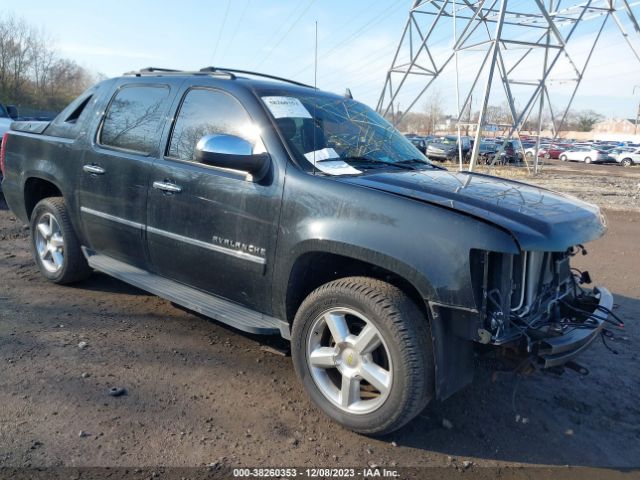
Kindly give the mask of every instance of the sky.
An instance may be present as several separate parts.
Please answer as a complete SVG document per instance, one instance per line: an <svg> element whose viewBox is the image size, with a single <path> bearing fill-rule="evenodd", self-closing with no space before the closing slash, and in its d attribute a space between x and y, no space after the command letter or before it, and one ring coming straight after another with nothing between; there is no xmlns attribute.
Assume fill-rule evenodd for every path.
<svg viewBox="0 0 640 480"><path fill-rule="evenodd" d="M260 71L314 84L314 67L315 23L318 22L318 62L317 83L319 88L339 93L349 87L356 99L375 107L405 23L412 0L140 0L101 2L70 0L1 0L0 15L12 14L43 30L50 39L50 45L62 56L73 59L87 68L110 77L148 66L184 69L198 69L208 65ZM577 109L591 108L609 117L634 118L640 97L640 64L611 22L603 32L600 45L593 56L574 104ZM455 75L452 67L446 70L430 91L440 99L445 111L455 112ZM468 89L480 59L481 52L472 52L458 59L462 90ZM599 25L595 20L588 23L572 45L578 57L588 52L588 38L593 36ZM433 52L444 56L451 48L451 33L445 29L434 33ZM570 85L561 79L551 84L552 102L561 104L569 99ZM424 85L424 79L419 77L407 84L398 100L403 108ZM539 69L535 59L521 67L535 78ZM428 94L415 107L416 112L423 109ZM510 0L510 5L525 2L534 3L529 0ZM500 104L501 98L492 96L491 103ZM640 35L633 38L640 50ZM633 9L640 19L640 6ZM525 91L515 95L525 99Z"/></svg>

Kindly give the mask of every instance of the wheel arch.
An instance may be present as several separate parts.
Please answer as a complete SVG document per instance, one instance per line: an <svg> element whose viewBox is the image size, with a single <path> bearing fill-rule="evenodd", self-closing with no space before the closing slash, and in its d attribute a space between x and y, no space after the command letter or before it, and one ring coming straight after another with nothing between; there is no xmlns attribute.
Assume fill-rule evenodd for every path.
<svg viewBox="0 0 640 480"><path fill-rule="evenodd" d="M52 179L45 176L37 176L33 175L26 178L23 189L24 199L24 206L27 219L30 219L34 208L38 202L45 198L52 197L63 197L62 191L58 184Z"/></svg>
<svg viewBox="0 0 640 480"><path fill-rule="evenodd" d="M333 280L353 276L365 276L382 280L399 288L409 296L425 314L428 314L429 306L424 299L435 298L435 293L428 281L409 266L395 260L395 265L390 265L390 261L378 253L352 252L346 253L337 248L329 250L325 248L308 250L296 256L289 269L284 300L284 312L286 320L291 324L302 301L314 290L320 286Z"/></svg>

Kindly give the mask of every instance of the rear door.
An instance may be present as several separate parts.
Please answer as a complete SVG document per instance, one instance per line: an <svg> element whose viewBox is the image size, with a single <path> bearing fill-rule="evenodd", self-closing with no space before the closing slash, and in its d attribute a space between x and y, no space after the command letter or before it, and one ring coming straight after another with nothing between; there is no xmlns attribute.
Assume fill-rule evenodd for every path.
<svg viewBox="0 0 640 480"><path fill-rule="evenodd" d="M147 228L148 247L153 269L160 275L267 313L271 307L270 281L271 267L274 262L278 223L284 178L277 170L277 163L272 160L270 173L259 182L240 172L196 163L194 155L196 143L204 136L210 134L228 134L242 137L254 143L254 154L265 150L253 119L237 98L220 89L192 86L183 93L167 143L165 156L155 162L150 180Z"/></svg>
<svg viewBox="0 0 640 480"><path fill-rule="evenodd" d="M95 139L85 152L78 190L80 213L88 246L93 250L142 268L148 267L144 234L146 215L148 180L153 160L158 156L160 140L166 117L171 101L172 85L164 81L158 82L121 84L114 93L100 121Z"/></svg>

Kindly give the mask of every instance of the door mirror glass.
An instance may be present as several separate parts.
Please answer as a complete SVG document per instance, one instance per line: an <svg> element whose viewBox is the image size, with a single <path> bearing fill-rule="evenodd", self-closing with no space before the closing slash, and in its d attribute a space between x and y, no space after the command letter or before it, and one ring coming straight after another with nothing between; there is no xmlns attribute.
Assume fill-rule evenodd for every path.
<svg viewBox="0 0 640 480"><path fill-rule="evenodd" d="M196 161L208 165L242 171L249 173L256 179L260 179L265 174L269 164L269 156L265 153L254 153L254 145L248 141L235 135L217 134L203 136L198 142L195 149Z"/></svg>

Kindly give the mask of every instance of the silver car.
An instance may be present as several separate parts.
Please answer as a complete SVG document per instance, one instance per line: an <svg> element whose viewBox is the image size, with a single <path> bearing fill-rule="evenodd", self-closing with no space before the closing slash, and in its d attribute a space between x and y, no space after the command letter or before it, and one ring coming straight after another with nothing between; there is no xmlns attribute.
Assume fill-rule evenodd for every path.
<svg viewBox="0 0 640 480"><path fill-rule="evenodd" d="M614 157L616 161L625 167L629 167L636 164L640 164L640 148L636 148L629 151L622 151Z"/></svg>
<svg viewBox="0 0 640 480"><path fill-rule="evenodd" d="M574 147L563 152L558 158L562 161L580 161L588 164L588 163L605 161L609 159L608 154L592 147Z"/></svg>

